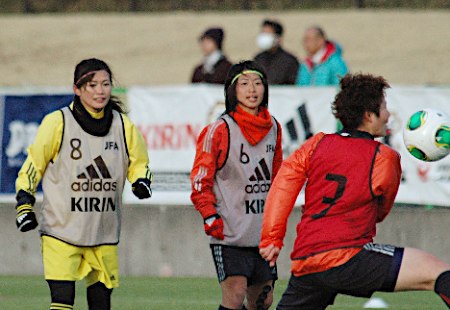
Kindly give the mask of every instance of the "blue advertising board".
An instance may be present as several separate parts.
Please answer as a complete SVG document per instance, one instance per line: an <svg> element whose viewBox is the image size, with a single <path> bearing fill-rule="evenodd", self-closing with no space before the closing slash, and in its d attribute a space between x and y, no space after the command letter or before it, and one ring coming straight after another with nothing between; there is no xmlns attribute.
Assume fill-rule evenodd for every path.
<svg viewBox="0 0 450 310"><path fill-rule="evenodd" d="M10 194L15 193L15 180L21 167L27 156L27 148L33 141L39 125L46 114L68 105L73 99L73 94L59 94L57 95L6 95L0 97L1 117L1 156L0 193L5 194Z"/></svg>

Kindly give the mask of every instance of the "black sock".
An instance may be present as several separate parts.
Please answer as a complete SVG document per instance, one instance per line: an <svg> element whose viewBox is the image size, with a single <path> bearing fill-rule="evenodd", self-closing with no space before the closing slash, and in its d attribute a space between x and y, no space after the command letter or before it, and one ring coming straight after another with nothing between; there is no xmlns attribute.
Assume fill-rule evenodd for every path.
<svg viewBox="0 0 450 310"><path fill-rule="evenodd" d="M47 280L50 289L51 295L51 304L50 309L73 309L74 302L75 296L75 281L65 281Z"/></svg>
<svg viewBox="0 0 450 310"><path fill-rule="evenodd" d="M446 304L449 309L450 309L450 270L444 272L439 275L436 281L434 290L442 299Z"/></svg>
<svg viewBox="0 0 450 310"><path fill-rule="evenodd" d="M232 310L234 309L227 308L221 305L220 305L218 309L219 310Z"/></svg>
<svg viewBox="0 0 450 310"><path fill-rule="evenodd" d="M108 289L103 283L97 282L87 288L87 296L88 306L89 310L111 310L111 297L112 289Z"/></svg>

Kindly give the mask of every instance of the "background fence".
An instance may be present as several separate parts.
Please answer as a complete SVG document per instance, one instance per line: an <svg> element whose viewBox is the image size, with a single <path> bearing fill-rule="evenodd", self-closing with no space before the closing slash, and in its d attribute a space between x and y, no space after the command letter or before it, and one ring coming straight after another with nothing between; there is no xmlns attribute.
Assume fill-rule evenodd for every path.
<svg viewBox="0 0 450 310"><path fill-rule="evenodd" d="M154 0L49 0L45 1L37 0L2 0L0 4L0 12L5 13L36 13L57 12L61 13L76 12L102 12L106 11L115 12L137 12L160 11L189 10L217 10L221 11L232 10L282 10L305 9L331 9L358 8L395 8L436 9L446 9L450 8L450 0L425 0L427 1L415 0L410 1L404 0L338 0L334 1L330 0L321 1L309 0L280 0L276 1L266 0Z"/></svg>

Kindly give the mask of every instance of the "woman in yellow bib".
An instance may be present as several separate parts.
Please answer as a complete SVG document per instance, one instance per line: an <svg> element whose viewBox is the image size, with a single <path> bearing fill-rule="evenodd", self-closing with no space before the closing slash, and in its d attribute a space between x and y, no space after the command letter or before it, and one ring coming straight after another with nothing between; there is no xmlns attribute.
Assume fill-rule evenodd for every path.
<svg viewBox="0 0 450 310"><path fill-rule="evenodd" d="M45 278L49 284L51 295L51 309L73 309L75 294L75 281L86 278L89 309L110 309L112 289L119 285L117 248L120 232L120 214L123 188L126 178L132 183L133 193L140 199L149 198L151 194L150 186L152 178L148 166L149 162L146 145L142 136L124 113L120 100L111 95L113 75L109 67L104 61L96 59L82 60L76 67L74 74L74 100L69 106L46 115L39 127L35 140L28 148L28 156L19 172L16 182L17 215L16 222L18 229L24 233L39 226L33 208L35 200L34 195L41 178L44 197L39 219Z"/></svg>

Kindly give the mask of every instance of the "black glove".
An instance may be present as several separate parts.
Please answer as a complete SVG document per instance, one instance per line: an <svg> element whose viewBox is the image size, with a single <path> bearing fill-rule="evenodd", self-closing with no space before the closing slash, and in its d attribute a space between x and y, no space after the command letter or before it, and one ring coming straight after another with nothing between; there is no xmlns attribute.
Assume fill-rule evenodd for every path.
<svg viewBox="0 0 450 310"><path fill-rule="evenodd" d="M152 191L150 187L151 183L151 180L146 178L138 178L132 185L132 191L137 198L141 199L150 198L152 195Z"/></svg>
<svg viewBox="0 0 450 310"><path fill-rule="evenodd" d="M30 194L20 189L16 197L17 202L16 209L17 213L16 218L16 225L18 229L22 232L24 232L35 229L38 225L35 214L33 211L33 206L35 202L35 198Z"/></svg>

